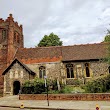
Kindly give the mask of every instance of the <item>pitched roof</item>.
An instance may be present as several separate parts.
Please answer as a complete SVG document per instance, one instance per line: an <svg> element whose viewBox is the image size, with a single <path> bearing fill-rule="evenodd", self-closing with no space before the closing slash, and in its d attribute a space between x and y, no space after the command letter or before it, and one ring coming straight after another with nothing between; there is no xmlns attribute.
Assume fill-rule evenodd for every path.
<svg viewBox="0 0 110 110"><path fill-rule="evenodd" d="M45 58L49 57L50 58L57 57L61 56L61 47L39 47L35 48L22 48L18 49L17 54L16 52L16 57L19 58L27 58L25 59L32 58Z"/></svg>
<svg viewBox="0 0 110 110"><path fill-rule="evenodd" d="M13 66L13 64L17 62L18 63L24 68L26 69L27 72L28 70L29 74L34 75L35 75L35 72L34 72L28 67L24 64L19 61L18 59L14 59L12 63L8 66L2 74L3 75L5 75L8 70Z"/></svg>
<svg viewBox="0 0 110 110"><path fill-rule="evenodd" d="M104 43L97 43L95 44L89 44L81 45L65 46L61 46L45 47L29 48L23 48L18 49L17 54L16 52L16 57L20 59L37 58L37 59L44 58L44 59L48 57L49 58L58 57L62 57L62 61L70 61L81 60L96 59L104 58L106 54L106 44Z"/></svg>
<svg viewBox="0 0 110 110"><path fill-rule="evenodd" d="M62 51L63 61L74 60L84 60L97 59L104 58L106 54L106 44L104 43L99 43L95 44L90 44L80 45L68 46L62 47Z"/></svg>

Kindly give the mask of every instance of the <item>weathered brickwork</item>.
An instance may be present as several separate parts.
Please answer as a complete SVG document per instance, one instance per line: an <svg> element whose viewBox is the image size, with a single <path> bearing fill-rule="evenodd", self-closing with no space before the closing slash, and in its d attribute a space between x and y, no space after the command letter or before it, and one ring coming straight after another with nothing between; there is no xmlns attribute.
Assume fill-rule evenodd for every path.
<svg viewBox="0 0 110 110"><path fill-rule="evenodd" d="M96 93L92 94L49 94L48 98L50 99L48 100L68 100L83 101L110 101L110 94L108 93L102 94L104 93ZM20 94L20 100L47 100L47 98L46 94Z"/></svg>
<svg viewBox="0 0 110 110"><path fill-rule="evenodd" d="M23 32L22 25L19 26L17 22L14 22L14 20L12 16L12 14L10 14L8 18L5 20L4 21L1 17L0 20L0 91L2 91L3 87L3 78L2 74L3 72L10 63L12 62L16 52L18 48L23 47ZM16 41L19 40L19 43ZM16 35L15 37L15 33L17 33Z"/></svg>

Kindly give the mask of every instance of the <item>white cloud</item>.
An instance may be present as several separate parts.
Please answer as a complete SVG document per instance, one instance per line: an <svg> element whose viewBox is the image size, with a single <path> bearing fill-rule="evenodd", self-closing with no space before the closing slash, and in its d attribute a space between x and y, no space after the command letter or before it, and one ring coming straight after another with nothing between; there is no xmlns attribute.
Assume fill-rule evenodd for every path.
<svg viewBox="0 0 110 110"><path fill-rule="evenodd" d="M106 32L105 32L107 28L110 28L110 0L33 0L29 1L25 0L15 0L17 1L9 0L11 1L4 0L0 0L0 17L6 19L6 17L10 14L8 13L12 13L16 21L20 22L19 23L19 24L23 24L24 30L24 35L25 47L34 47L42 38L45 34L49 34L53 32L59 36L63 42L64 45L72 45L77 44L90 43L101 42L105 36Z"/></svg>

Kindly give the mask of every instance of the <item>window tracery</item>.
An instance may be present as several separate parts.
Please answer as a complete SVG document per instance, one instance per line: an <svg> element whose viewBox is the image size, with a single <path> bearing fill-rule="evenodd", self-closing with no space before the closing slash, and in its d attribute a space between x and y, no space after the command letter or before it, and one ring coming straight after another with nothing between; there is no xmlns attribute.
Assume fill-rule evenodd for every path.
<svg viewBox="0 0 110 110"><path fill-rule="evenodd" d="M67 78L74 78L74 75L73 64L67 64L66 66Z"/></svg>

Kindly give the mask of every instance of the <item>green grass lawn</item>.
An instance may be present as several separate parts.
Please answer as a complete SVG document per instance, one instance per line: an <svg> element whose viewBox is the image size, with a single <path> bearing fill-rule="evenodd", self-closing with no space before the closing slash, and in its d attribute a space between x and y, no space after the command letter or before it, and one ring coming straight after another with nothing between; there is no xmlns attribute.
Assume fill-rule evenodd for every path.
<svg viewBox="0 0 110 110"><path fill-rule="evenodd" d="M86 91L79 86L64 86L66 87L62 90L60 90L64 92L62 93L84 93Z"/></svg>

